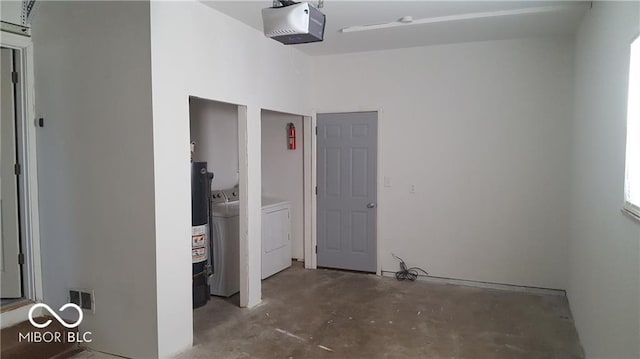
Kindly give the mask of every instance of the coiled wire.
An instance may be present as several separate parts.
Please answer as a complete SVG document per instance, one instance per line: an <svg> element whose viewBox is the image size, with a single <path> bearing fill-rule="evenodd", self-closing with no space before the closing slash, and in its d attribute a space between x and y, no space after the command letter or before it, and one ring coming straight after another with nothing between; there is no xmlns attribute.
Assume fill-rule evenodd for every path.
<svg viewBox="0 0 640 359"><path fill-rule="evenodd" d="M425 276L429 276L428 272L423 269L418 267L414 267L408 268L406 264L403 259L399 257L392 253L392 256L398 260L399 260L400 270L395 273L395 278L399 281L409 280L410 281L415 281L418 276L422 275L423 272Z"/></svg>

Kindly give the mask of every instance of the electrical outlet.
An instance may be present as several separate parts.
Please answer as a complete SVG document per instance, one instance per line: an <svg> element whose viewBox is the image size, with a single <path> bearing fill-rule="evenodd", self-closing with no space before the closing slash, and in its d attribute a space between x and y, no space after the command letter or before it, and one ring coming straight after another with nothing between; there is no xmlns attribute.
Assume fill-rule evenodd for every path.
<svg viewBox="0 0 640 359"><path fill-rule="evenodd" d="M411 184L410 187L409 192L411 193L415 193L416 189L414 184Z"/></svg>

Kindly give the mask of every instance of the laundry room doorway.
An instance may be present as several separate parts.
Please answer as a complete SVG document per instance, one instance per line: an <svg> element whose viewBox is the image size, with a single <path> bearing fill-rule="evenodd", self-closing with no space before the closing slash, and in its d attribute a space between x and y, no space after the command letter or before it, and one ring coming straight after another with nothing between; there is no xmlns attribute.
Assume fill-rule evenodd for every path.
<svg viewBox="0 0 640 359"><path fill-rule="evenodd" d="M263 212L262 219L262 265L263 279L291 266L292 262L309 267L307 252L305 246L305 239L311 240L311 198L312 194L311 179L311 117L262 109L261 114L261 153L262 199ZM273 207L276 203L280 206Z"/></svg>
<svg viewBox="0 0 640 359"><path fill-rule="evenodd" d="M192 177L192 253L194 285L194 308L205 305L211 295L227 298L236 305L240 305L238 294L240 290L240 234L239 143L238 129L239 105L232 104L194 97L189 97L189 104ZM195 285L199 278L205 279L206 290ZM198 180L201 171L208 174L207 179ZM206 183L206 188L199 192L202 182ZM202 208L206 217L197 215ZM205 240L197 241L205 233ZM206 251L206 255L197 252ZM206 298L199 300L203 294Z"/></svg>

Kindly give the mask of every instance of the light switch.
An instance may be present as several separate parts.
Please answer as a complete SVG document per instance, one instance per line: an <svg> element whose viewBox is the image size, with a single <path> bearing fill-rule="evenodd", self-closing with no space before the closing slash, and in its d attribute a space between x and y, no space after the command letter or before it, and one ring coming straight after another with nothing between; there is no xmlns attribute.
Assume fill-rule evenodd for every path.
<svg viewBox="0 0 640 359"><path fill-rule="evenodd" d="M384 187L391 187L392 185L391 177L387 176L385 176L384 179Z"/></svg>

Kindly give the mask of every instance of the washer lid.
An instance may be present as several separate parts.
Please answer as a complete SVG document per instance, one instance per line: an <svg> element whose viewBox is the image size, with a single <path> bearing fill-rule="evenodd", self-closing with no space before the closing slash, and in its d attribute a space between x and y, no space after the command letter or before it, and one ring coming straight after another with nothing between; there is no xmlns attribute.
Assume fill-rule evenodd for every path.
<svg viewBox="0 0 640 359"><path fill-rule="evenodd" d="M212 217L233 217L239 215L239 201L235 201L233 202L229 202L217 204L212 206Z"/></svg>

